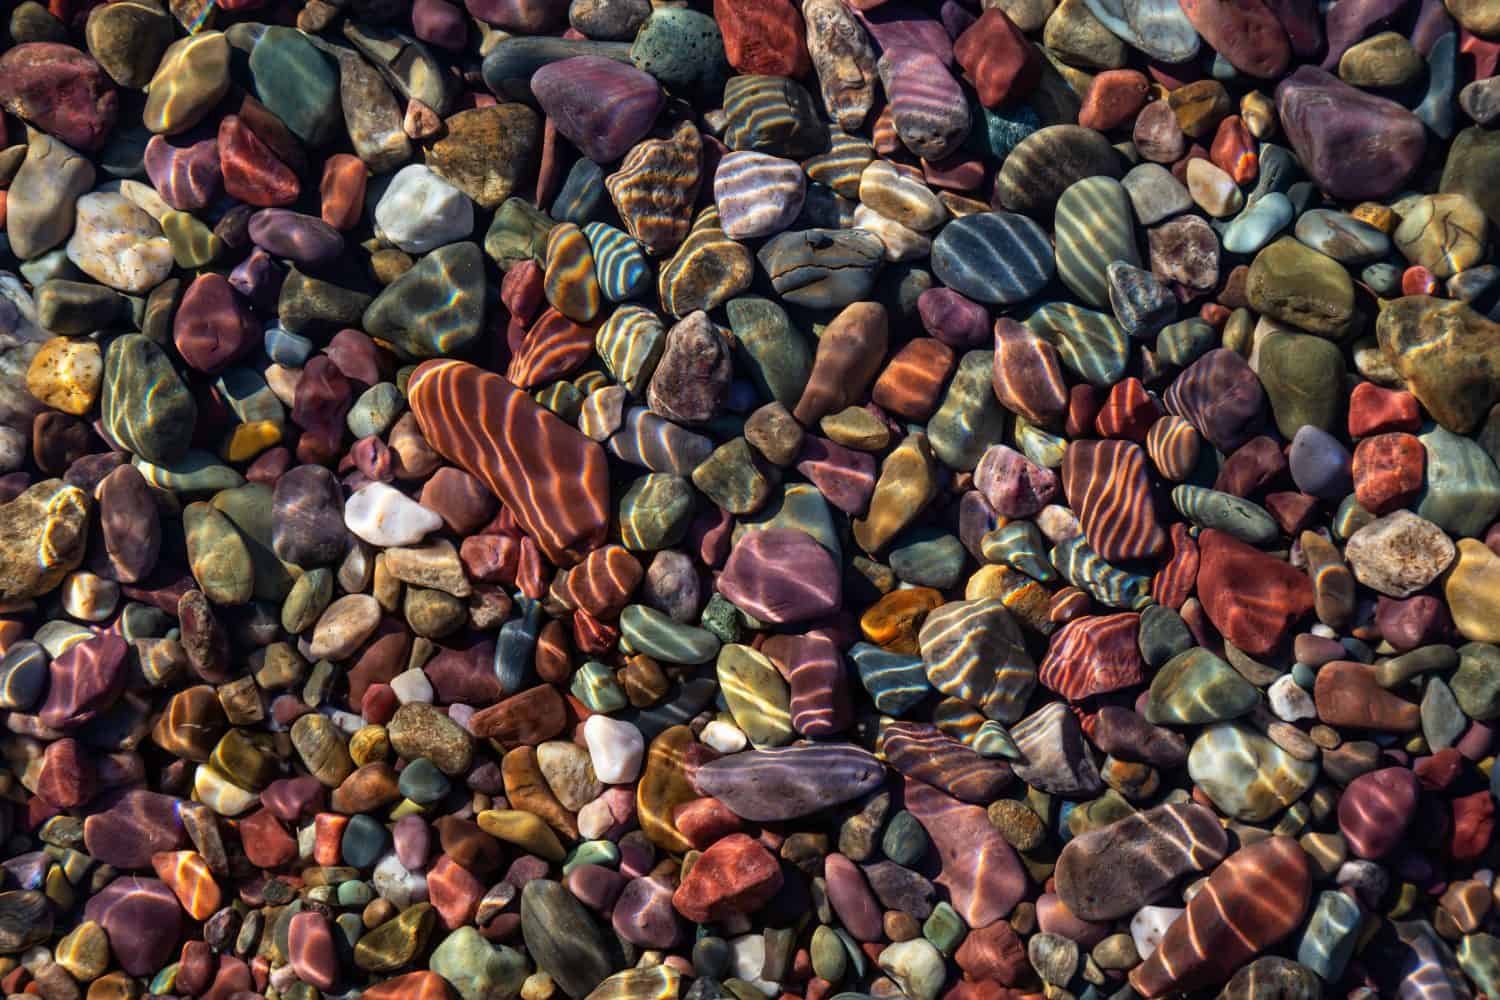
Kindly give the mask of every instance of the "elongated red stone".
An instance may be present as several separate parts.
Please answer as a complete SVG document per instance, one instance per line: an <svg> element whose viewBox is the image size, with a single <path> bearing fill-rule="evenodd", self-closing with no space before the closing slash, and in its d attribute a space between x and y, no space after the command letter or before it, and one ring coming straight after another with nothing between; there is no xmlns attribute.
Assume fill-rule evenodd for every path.
<svg viewBox="0 0 1500 1000"><path fill-rule="evenodd" d="M1131 985L1145 998L1218 986L1238 967L1285 937L1300 924L1309 903L1311 880L1307 857L1295 840L1279 835L1245 847L1226 859L1189 903L1185 912L1170 926L1154 953L1129 975Z"/></svg>
<svg viewBox="0 0 1500 1000"><path fill-rule="evenodd" d="M1064 489L1072 507L1077 512L1090 545L1107 562L1145 558L1159 554L1166 547L1167 537L1156 518L1145 454L1141 447L1130 441L1107 440L1103 441L1074 441L1066 450L1062 470Z"/></svg>
<svg viewBox="0 0 1500 1000"><path fill-rule="evenodd" d="M440 454L485 482L552 562L571 567L603 543L609 522L610 496L607 459L602 448L540 406L508 380L462 361L436 360L423 363L411 377L408 393L410 404L425 438Z"/></svg>

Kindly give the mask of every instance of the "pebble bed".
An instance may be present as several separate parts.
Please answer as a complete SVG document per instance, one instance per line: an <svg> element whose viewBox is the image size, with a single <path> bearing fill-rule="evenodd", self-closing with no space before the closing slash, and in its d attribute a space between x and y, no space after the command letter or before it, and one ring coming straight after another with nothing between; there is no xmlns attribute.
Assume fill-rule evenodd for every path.
<svg viewBox="0 0 1500 1000"><path fill-rule="evenodd" d="M0 994L49 1000L319 1000L1155 1000L1472 1000L1500 995L1495 823L1500 675L1500 282L1489 226L1500 220L1500 1L1486 0L357 0L26 0L8 6L0 81Z"/></svg>

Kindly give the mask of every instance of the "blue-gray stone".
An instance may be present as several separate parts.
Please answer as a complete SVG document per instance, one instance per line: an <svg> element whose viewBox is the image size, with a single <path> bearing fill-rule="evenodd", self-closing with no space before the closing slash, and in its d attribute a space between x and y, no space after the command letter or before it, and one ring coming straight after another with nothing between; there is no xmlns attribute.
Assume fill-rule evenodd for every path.
<svg viewBox="0 0 1500 1000"><path fill-rule="evenodd" d="M1452 537L1481 537L1500 512L1500 472L1488 455L1474 440L1454 433L1438 425L1430 425L1419 437L1426 451L1427 461L1424 485L1415 508L1417 514L1438 525Z"/></svg>
<svg viewBox="0 0 1500 1000"><path fill-rule="evenodd" d="M1360 266L1376 262L1387 256L1391 250L1391 239L1380 230L1346 213L1328 209L1313 209L1302 214L1297 220L1294 232L1300 242L1348 266Z"/></svg>
<svg viewBox="0 0 1500 1000"><path fill-rule="evenodd" d="M1007 212L983 212L957 219L944 226L933 242L931 254L933 272L945 285L978 302L1004 305L1025 301L1040 292L1052 278L1055 270L1054 250L1046 232L1037 222L1025 216Z"/></svg>
<svg viewBox="0 0 1500 1000"><path fill-rule="evenodd" d="M877 709L884 714L899 717L920 703L932 690L928 681L924 663L920 656L893 652L865 642L857 642L846 653L854 664L862 684L870 695Z"/></svg>
<svg viewBox="0 0 1500 1000"><path fill-rule="evenodd" d="M1319 894L1311 916L1298 944L1296 960L1311 969L1329 983L1337 982L1342 976L1345 967L1353 953L1362 919L1362 912L1358 902L1351 896L1338 890L1325 890Z"/></svg>
<svg viewBox="0 0 1500 1000"><path fill-rule="evenodd" d="M1254 254L1265 246L1293 220L1293 208L1288 198L1282 193L1273 192L1244 209L1224 230L1222 242L1225 250L1231 253L1246 255Z"/></svg>
<svg viewBox="0 0 1500 1000"><path fill-rule="evenodd" d="M494 672L504 692L511 695L525 688L533 665L535 647L545 614L539 602L520 595L516 605L519 615L505 622L501 627L493 658Z"/></svg>
<svg viewBox="0 0 1500 1000"><path fill-rule="evenodd" d="M574 163L551 207L550 214L554 220L572 222L581 226L598 218L606 195L603 170L598 164L586 157L580 157Z"/></svg>

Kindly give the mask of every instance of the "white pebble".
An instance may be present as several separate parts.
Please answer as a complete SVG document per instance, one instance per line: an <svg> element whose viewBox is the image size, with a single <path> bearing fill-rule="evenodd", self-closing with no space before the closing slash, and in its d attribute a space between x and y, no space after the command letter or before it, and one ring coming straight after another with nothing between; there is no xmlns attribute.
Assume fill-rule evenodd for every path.
<svg viewBox="0 0 1500 1000"><path fill-rule="evenodd" d="M616 822L606 800L602 796L586 804L577 814L577 823L581 836L588 841L602 838Z"/></svg>
<svg viewBox="0 0 1500 1000"><path fill-rule="evenodd" d="M474 228L473 204L466 195L424 165L412 164L396 173L375 207L374 218L377 235L407 253L422 253L468 237Z"/></svg>
<svg viewBox="0 0 1500 1000"><path fill-rule="evenodd" d="M353 494L345 504L345 522L348 529L361 539L375 546L384 547L416 545L429 533L442 527L442 517L384 483L374 482Z"/></svg>
<svg viewBox="0 0 1500 1000"><path fill-rule="evenodd" d="M69 616L83 621L100 622L110 617L116 609L120 595L120 588L118 583L85 571L76 571L66 577L61 588L63 609Z"/></svg>
<svg viewBox="0 0 1500 1000"><path fill-rule="evenodd" d="M700 736L701 742L721 753L734 753L744 749L748 744L748 739L742 731L730 723L720 720L714 720L705 727Z"/></svg>
<svg viewBox="0 0 1500 1000"><path fill-rule="evenodd" d="M1317 712L1312 696L1292 678L1291 674L1285 674L1272 683L1267 691L1269 706L1278 719L1288 722L1293 722L1299 719L1316 718Z"/></svg>
<svg viewBox="0 0 1500 1000"><path fill-rule="evenodd" d="M765 960L765 940L763 934L746 934L729 940L731 952L730 967L734 977L742 980L767 996L776 996L780 990L779 984L762 979L761 975Z"/></svg>
<svg viewBox="0 0 1500 1000"><path fill-rule="evenodd" d="M412 703L431 704L434 699L434 690L425 673L420 669L413 668L400 673L389 682L392 691L403 705Z"/></svg>
<svg viewBox="0 0 1500 1000"><path fill-rule="evenodd" d="M635 726L627 722L596 714L585 722L583 733L596 777L607 784L618 784L632 782L639 775L645 751L644 737Z"/></svg>
<svg viewBox="0 0 1500 1000"><path fill-rule="evenodd" d="M73 234L66 245L66 257L91 278L118 291L140 295L154 288L168 277L175 263L170 245L154 218L118 193L95 192L81 196L76 203L76 219Z"/></svg>
<svg viewBox="0 0 1500 1000"><path fill-rule="evenodd" d="M428 897L425 875L408 871L400 862L395 854L391 853L382 858L375 866L371 880L378 895L390 901L399 909L404 909L416 902L425 901Z"/></svg>
<svg viewBox="0 0 1500 1000"><path fill-rule="evenodd" d="M1167 929L1186 910L1179 908L1148 905L1142 907L1131 920L1130 932L1138 954L1143 961L1155 951Z"/></svg>

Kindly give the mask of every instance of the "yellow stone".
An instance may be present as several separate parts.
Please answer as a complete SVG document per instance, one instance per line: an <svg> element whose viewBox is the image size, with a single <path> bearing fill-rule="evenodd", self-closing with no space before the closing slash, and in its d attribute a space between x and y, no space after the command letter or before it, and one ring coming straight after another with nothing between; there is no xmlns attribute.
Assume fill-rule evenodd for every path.
<svg viewBox="0 0 1500 1000"><path fill-rule="evenodd" d="M94 341L55 336L43 344L34 357L26 375L26 387L37 400L55 409L77 416L86 415L94 405L99 393L103 367L101 350Z"/></svg>
<svg viewBox="0 0 1500 1000"><path fill-rule="evenodd" d="M716 663L717 680L736 724L757 747L781 746L792 741L796 735L791 723L789 688L769 658L749 646L731 643L721 647Z"/></svg>
<svg viewBox="0 0 1500 1000"><path fill-rule="evenodd" d="M190 128L205 116L228 92L230 47L223 32L207 31L179 39L168 46L147 89L147 99L142 114L142 122L150 132L162 134L175 134Z"/></svg>
<svg viewBox="0 0 1500 1000"><path fill-rule="evenodd" d="M1469 641L1500 642L1500 558L1481 542L1475 539L1462 539L1457 542L1458 555L1444 583L1444 591L1455 625L1462 636Z"/></svg>
<svg viewBox="0 0 1500 1000"><path fill-rule="evenodd" d="M566 853L561 843L551 828L536 815L518 810L486 810L477 815L477 823L483 831L497 838L516 845L549 861L562 862Z"/></svg>
<svg viewBox="0 0 1500 1000"><path fill-rule="evenodd" d="M116 971L103 976L90 983L85 1000L134 1000L144 994L144 988L140 982L128 976L124 972Z"/></svg>
<svg viewBox="0 0 1500 1000"><path fill-rule="evenodd" d="M270 420L261 420L237 425L226 437L221 450L221 457L230 462L244 462L252 459L266 450L281 443L283 436L281 422Z"/></svg>
<svg viewBox="0 0 1500 1000"><path fill-rule="evenodd" d="M351 738L349 748L350 755L357 767L387 760L391 749L388 734L384 726L370 725L359 729Z"/></svg>
<svg viewBox="0 0 1500 1000"><path fill-rule="evenodd" d="M654 844L670 853L683 854L693 846L676 828L672 818L674 807L700 797L686 777L684 759L689 747L697 741L687 726L673 726L658 735L649 747L643 772L637 787L637 814L641 829Z"/></svg>
<svg viewBox="0 0 1500 1000"><path fill-rule="evenodd" d="M873 555L882 549L920 514L937 493L936 461L925 433L917 432L909 436L888 455L883 463L867 515L854 521L853 536L864 551Z"/></svg>
<svg viewBox="0 0 1500 1000"><path fill-rule="evenodd" d="M1379 230L1387 236L1393 235L1402 220L1392 208L1373 202L1365 202L1355 207L1350 214L1355 218Z"/></svg>
<svg viewBox="0 0 1500 1000"><path fill-rule="evenodd" d="M98 978L108 969L110 953L108 939L102 927L96 921L85 921L68 933L58 944L55 950L55 960L73 977L83 983L88 983Z"/></svg>
<svg viewBox="0 0 1500 1000"><path fill-rule="evenodd" d="M820 428L827 437L836 443L855 450L875 452L884 450L889 444L891 435L888 426L863 406L851 406L823 417L820 422Z"/></svg>
<svg viewBox="0 0 1500 1000"><path fill-rule="evenodd" d="M222 239L203 223L189 213L175 210L169 210L160 217L160 225L171 247L175 263L183 269L196 269L208 265L222 253L224 247Z"/></svg>

